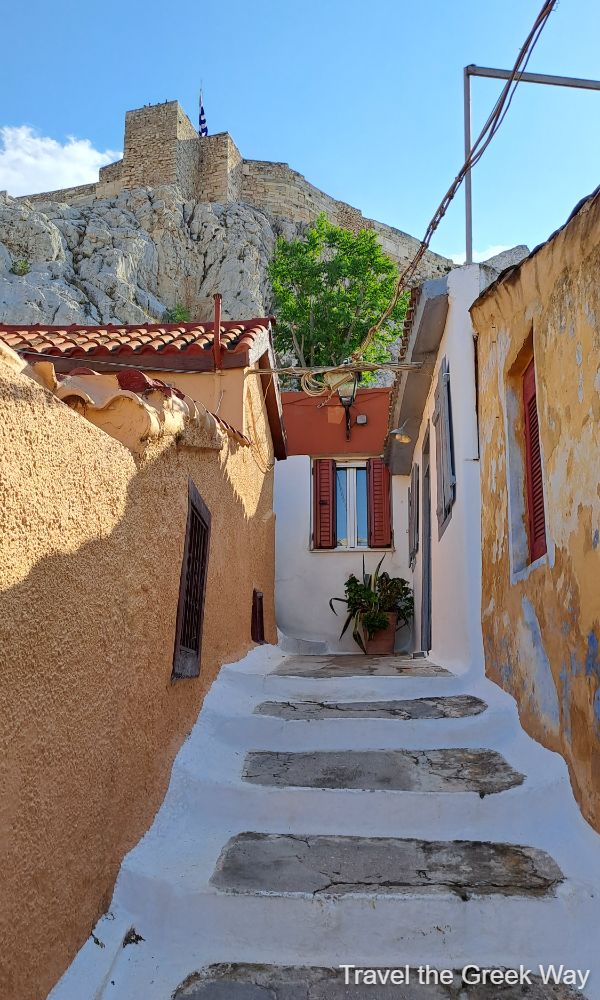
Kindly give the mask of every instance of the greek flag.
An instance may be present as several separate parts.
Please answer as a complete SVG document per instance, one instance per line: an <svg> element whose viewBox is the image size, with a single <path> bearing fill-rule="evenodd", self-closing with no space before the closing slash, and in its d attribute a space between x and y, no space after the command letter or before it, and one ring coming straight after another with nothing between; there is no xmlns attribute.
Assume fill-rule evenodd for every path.
<svg viewBox="0 0 600 1000"><path fill-rule="evenodd" d="M199 102L199 127L198 131L200 137L204 137L208 135L208 132L205 114L203 104L203 100L202 91L200 91Z"/></svg>

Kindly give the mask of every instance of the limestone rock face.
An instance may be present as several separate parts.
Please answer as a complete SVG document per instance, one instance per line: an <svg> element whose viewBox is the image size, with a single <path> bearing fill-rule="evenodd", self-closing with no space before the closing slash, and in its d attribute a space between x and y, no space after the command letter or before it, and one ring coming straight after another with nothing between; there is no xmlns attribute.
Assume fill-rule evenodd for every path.
<svg viewBox="0 0 600 1000"><path fill-rule="evenodd" d="M201 321L211 318L215 291L223 295L223 319L268 315L272 308L267 268L277 235L294 238L305 226L277 218L245 203L213 204L184 201L177 186L167 186L126 190L108 200L91 196L73 203L17 200L0 193L0 322L31 324L123 324L162 321L166 310L180 304L187 308L192 319ZM15 260L27 260L31 269L24 275L10 273ZM431 270L439 273L441 258L432 255Z"/></svg>
<svg viewBox="0 0 600 1000"><path fill-rule="evenodd" d="M188 308L193 319L208 319L212 313L212 293L222 292L224 318L261 316L270 308L267 266L276 236L274 224L261 212L243 204L213 205L184 202L176 188L170 186L156 189L134 189L109 200L91 198L74 206L52 202L34 204L0 195L0 321L4 323L119 324L162 320L165 310L179 303ZM11 274L12 262L23 259L29 262L30 272L24 275Z"/></svg>

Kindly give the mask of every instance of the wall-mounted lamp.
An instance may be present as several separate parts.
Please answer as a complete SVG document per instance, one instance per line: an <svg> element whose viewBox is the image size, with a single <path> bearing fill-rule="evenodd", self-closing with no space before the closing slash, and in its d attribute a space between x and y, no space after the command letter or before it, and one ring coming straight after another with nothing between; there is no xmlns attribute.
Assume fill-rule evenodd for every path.
<svg viewBox="0 0 600 1000"><path fill-rule="evenodd" d="M342 405L345 411L346 439L349 440L350 436L351 423L350 410L355 400L358 386L358 373L352 372L347 379L337 386L337 391Z"/></svg>
<svg viewBox="0 0 600 1000"><path fill-rule="evenodd" d="M407 419L401 426L397 428L390 431L390 436L394 438L397 441L402 444L407 444L411 442L411 437L406 433L405 429L408 422Z"/></svg>

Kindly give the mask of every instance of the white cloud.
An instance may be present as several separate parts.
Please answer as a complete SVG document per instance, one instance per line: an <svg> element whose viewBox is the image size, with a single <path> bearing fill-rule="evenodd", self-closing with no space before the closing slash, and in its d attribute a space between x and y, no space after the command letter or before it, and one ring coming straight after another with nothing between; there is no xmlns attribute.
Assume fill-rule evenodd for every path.
<svg viewBox="0 0 600 1000"><path fill-rule="evenodd" d="M0 190L7 190L10 195L17 196L54 190L97 181L99 168L120 158L121 152L110 150L100 151L94 148L90 140L71 137L63 144L52 138L40 135L28 125L15 126L0 127Z"/></svg>
<svg viewBox="0 0 600 1000"><path fill-rule="evenodd" d="M473 251L473 260L477 263L483 262L507 250L512 249L512 246L502 245L492 245L482 251ZM465 263L466 256L465 252L458 254L451 254L450 256L453 262L458 265L461 265Z"/></svg>

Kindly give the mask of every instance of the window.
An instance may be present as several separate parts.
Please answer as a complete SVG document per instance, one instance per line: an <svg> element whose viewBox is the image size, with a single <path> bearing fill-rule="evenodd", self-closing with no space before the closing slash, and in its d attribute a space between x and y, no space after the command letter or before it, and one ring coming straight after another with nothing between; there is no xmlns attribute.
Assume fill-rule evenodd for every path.
<svg viewBox="0 0 600 1000"><path fill-rule="evenodd" d="M264 644L265 640L264 627L264 603L263 592L253 589L251 627L251 637L253 641L259 644Z"/></svg>
<svg viewBox="0 0 600 1000"><path fill-rule="evenodd" d="M536 391L534 359L533 358L523 373L524 428L525 436L525 458L528 532L530 563L536 560L547 552L542 466Z"/></svg>
<svg viewBox="0 0 600 1000"><path fill-rule="evenodd" d="M411 569L414 569L419 545L419 465L413 464L411 472L411 478L408 497L408 526L409 548L409 564Z"/></svg>
<svg viewBox="0 0 600 1000"><path fill-rule="evenodd" d="M192 481L188 482L188 513L180 585L172 679L195 677L199 674L206 579L208 563L210 534L210 513Z"/></svg>
<svg viewBox="0 0 600 1000"><path fill-rule="evenodd" d="M443 358L438 375L438 380L435 392L435 404L433 418L436 436L437 519L440 538L450 518L456 495L456 485L450 390L450 375L447 359Z"/></svg>
<svg viewBox="0 0 600 1000"><path fill-rule="evenodd" d="M367 509L367 478L365 465L337 464L336 469L336 505L337 547L350 548L368 548Z"/></svg>
<svg viewBox="0 0 600 1000"><path fill-rule="evenodd" d="M392 542L390 500L390 474L382 459L376 458L365 461L336 461L329 459L313 461L313 547L319 549L358 549L390 547Z"/></svg>

